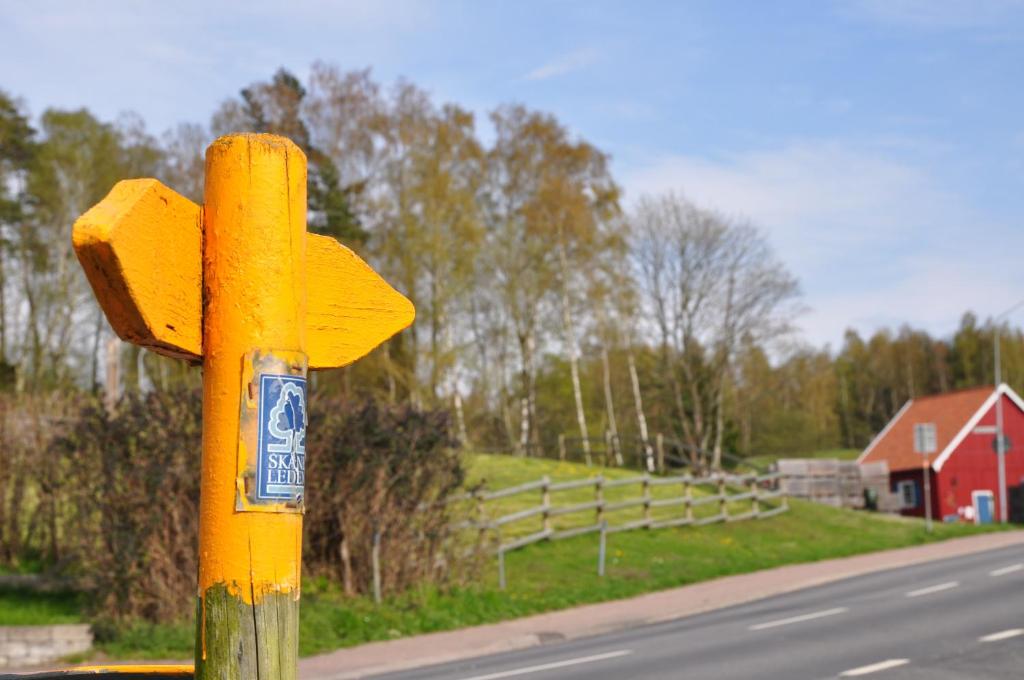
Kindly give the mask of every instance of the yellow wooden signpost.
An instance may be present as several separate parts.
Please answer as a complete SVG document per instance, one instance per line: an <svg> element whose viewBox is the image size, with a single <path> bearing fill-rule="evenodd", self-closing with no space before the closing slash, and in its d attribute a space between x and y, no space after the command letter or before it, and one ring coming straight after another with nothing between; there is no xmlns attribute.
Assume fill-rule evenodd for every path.
<svg viewBox="0 0 1024 680"><path fill-rule="evenodd" d="M121 338L166 355L203 363L203 426L196 659L196 678L289 679L296 675L306 416L305 387L307 369L339 367L355 360L412 323L414 307L352 252L331 238L306 233L306 157L290 140L272 135L239 134L219 138L207 149L204 205L200 207L152 179L124 180L73 225L74 248L109 322Z"/></svg>

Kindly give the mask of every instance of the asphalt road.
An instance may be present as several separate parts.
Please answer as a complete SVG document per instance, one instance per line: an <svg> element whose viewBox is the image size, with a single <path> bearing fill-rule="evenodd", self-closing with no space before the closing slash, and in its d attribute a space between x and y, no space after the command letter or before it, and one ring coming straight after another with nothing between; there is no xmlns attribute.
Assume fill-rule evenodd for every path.
<svg viewBox="0 0 1024 680"><path fill-rule="evenodd" d="M516 677L524 680L741 679L819 680L823 678L850 677L945 680L949 679L1024 678L1024 545L871 574L669 622L611 634L375 677L390 680L497 680Z"/></svg>

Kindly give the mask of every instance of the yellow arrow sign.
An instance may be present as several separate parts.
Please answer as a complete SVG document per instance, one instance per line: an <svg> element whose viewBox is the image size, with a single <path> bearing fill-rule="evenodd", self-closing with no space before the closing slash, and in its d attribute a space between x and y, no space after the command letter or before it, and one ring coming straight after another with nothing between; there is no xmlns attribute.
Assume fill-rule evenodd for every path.
<svg viewBox="0 0 1024 680"><path fill-rule="evenodd" d="M207 151L205 205L201 208L153 179L123 181L75 223L72 244L105 313L119 337L169 356L203 361L203 443L200 509L199 612L196 679L229 677L283 680L295 679L307 420L306 368L329 368L351 363L412 322L414 307L350 250L329 238L306 233L306 158L300 149L284 138L267 135L231 135L215 141Z"/></svg>
<svg viewBox="0 0 1024 680"><path fill-rule="evenodd" d="M77 220L72 233L74 249L101 306L115 332L124 340L166 355L187 358L199 358L202 352L201 247L202 228L200 207L153 179L138 179L119 182L104 199Z"/></svg>
<svg viewBox="0 0 1024 680"><path fill-rule="evenodd" d="M122 339L171 357L198 359L202 357L202 208L152 178L120 181L102 201L77 219L73 231L73 246L101 306L115 332ZM414 306L353 252L330 237L306 234L306 350L311 370L349 365L413 322Z"/></svg>

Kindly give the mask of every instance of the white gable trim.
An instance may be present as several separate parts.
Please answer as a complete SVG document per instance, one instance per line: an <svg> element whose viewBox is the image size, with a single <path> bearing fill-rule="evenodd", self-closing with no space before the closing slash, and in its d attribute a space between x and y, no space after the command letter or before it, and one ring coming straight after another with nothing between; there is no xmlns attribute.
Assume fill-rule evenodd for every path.
<svg viewBox="0 0 1024 680"><path fill-rule="evenodd" d="M978 409L950 442L940 455L932 461L932 466L936 472L940 471L945 463L955 450L973 430L981 419L995 404L998 398L1005 394L1021 411L1024 411L1024 402L1019 395L1006 384L1002 382Z"/></svg>
<svg viewBox="0 0 1024 680"><path fill-rule="evenodd" d="M913 403L913 399L910 399L904 404L889 422L875 437L869 444L867 448L860 454L856 460L859 465L873 449L887 434L896 423L905 413Z"/></svg>

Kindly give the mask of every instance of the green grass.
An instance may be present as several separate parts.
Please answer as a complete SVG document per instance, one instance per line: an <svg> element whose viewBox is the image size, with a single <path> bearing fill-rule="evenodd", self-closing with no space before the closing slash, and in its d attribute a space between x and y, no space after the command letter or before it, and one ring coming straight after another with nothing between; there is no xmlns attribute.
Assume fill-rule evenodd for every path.
<svg viewBox="0 0 1024 680"><path fill-rule="evenodd" d="M98 629L94 628L96 640L95 648L106 658L118 660L172 659L185 660L193 658L195 635L194 620L175 624L155 624L140 622L125 628L115 629L104 626ZM79 660L85 661L87 657Z"/></svg>
<svg viewBox="0 0 1024 680"><path fill-rule="evenodd" d="M521 458L507 455L489 454L472 454L466 456L467 478L468 487L482 482L490 489L499 489L535 480L545 475L549 476L552 481L563 481L593 476L600 474L609 479L617 479L635 476L641 473L634 470L598 466L588 467L582 464L541 458Z"/></svg>
<svg viewBox="0 0 1024 680"><path fill-rule="evenodd" d="M82 622L80 597L76 594L64 592L52 593L41 593L0 587L0 625L37 625L75 623Z"/></svg>
<svg viewBox="0 0 1024 680"><path fill-rule="evenodd" d="M930 535L919 520L843 510L792 500L790 512L769 519L699 527L625 532L608 536L607 577L596 576L598 542L596 534L531 546L507 555L508 590L498 590L495 559L488 559L478 585L442 591L426 587L386 599L380 607L366 598L346 599L333 584L309 578L304 584L301 611L300 652L307 655L366 642L482 624L583 604L610 600L756 570L918 544L999 529L995 526L981 527L938 524ZM629 471L589 469L581 466L554 461L475 455L469 461L471 482L486 479L492 489L512 485L548 474L555 481L602 473L607 479L636 475ZM175 626L139 626L98 643L99 652L110 658L190 658L194 626L185 623ZM538 500L530 494L530 505Z"/></svg>

